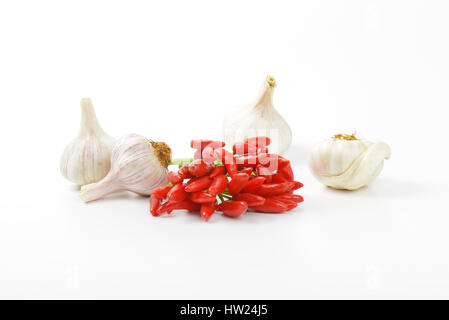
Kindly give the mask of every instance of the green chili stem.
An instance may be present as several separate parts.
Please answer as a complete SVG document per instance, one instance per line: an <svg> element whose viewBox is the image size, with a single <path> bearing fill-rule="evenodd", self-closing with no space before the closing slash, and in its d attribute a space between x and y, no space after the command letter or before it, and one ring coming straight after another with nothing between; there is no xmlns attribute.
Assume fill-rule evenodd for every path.
<svg viewBox="0 0 449 320"><path fill-rule="evenodd" d="M193 160L194 162L194 158L177 158L172 160L170 164L171 165L178 165L179 167L190 164Z"/></svg>
<svg viewBox="0 0 449 320"><path fill-rule="evenodd" d="M226 191L225 190L222 194L223 196L232 197L232 195Z"/></svg>
<svg viewBox="0 0 449 320"><path fill-rule="evenodd" d="M177 159L172 159L171 163L168 165L176 165L180 167L185 166L183 165L188 165L196 159L192 158L175 158ZM217 159L217 160L214 161L214 165L217 166L223 165L221 161Z"/></svg>

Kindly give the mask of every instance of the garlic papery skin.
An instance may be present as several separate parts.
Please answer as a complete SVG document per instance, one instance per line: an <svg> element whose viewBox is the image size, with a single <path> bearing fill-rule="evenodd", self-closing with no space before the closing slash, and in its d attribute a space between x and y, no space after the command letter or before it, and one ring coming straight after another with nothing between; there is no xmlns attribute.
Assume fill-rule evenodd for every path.
<svg viewBox="0 0 449 320"><path fill-rule="evenodd" d="M111 159L111 169L104 179L98 182L81 187L80 196L83 201L87 202L99 199L109 194L117 191L126 190L131 191L144 196L149 196L152 192L154 188L168 183L167 175L168 171L167 168L171 160L171 150L164 142L154 142L149 140L142 136L135 134L129 134L119 139L112 150Z"/></svg>
<svg viewBox="0 0 449 320"><path fill-rule="evenodd" d="M98 181L104 178L110 170L110 157L113 146L116 140L103 131L97 119L91 99L84 97L81 101L81 125L78 137L68 144L60 158L60 170L63 176L72 182L80 186Z"/></svg>
<svg viewBox="0 0 449 320"><path fill-rule="evenodd" d="M309 166L314 176L325 185L335 189L356 190L362 188L374 180L379 175L382 170L385 159L389 159L391 154L391 149L385 142L378 142L374 143L366 140L359 140L353 135L336 135L332 138L324 141L316 145L311 152L309 160Z"/></svg>
<svg viewBox="0 0 449 320"><path fill-rule="evenodd" d="M269 75L263 83L259 93L254 102L242 107L236 108L226 115L223 122L223 137L228 146L232 147L234 143L242 141L246 138L260 136L266 136L271 139L270 152L282 154L288 151L292 141L292 133L289 125L273 106L273 95L276 85L276 80Z"/></svg>

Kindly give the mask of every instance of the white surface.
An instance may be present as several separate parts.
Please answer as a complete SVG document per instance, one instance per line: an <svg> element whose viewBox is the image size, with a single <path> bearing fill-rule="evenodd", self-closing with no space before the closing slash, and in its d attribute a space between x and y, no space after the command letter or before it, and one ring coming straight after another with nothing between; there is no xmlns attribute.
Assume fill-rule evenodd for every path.
<svg viewBox="0 0 449 320"><path fill-rule="evenodd" d="M444 1L202 1L1 1L0 6L0 130L2 135L0 201L0 298L443 298L449 298L448 135L449 79L448 2ZM171 144L176 157L190 156L190 138L220 138L222 114L227 107L252 101L267 73L276 77L278 85L274 100L278 110L289 120L295 139L288 157L294 162L296 177L306 185L301 191L306 200L299 209L285 215L248 214L235 220L216 215L206 224L198 216L181 213L155 218L149 215L147 199L125 193L86 205L79 200L76 189L58 173L61 150L78 133L80 97L91 96L104 129L115 137L132 131ZM356 192L333 191L322 186L312 177L305 163L312 144L335 133L355 131L369 140L386 140L394 150L380 177L369 187Z"/></svg>

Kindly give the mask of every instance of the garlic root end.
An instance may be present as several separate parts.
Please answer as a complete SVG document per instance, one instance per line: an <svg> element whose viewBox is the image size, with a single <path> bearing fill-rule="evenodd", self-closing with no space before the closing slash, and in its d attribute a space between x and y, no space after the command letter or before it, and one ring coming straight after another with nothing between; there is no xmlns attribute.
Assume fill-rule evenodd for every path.
<svg viewBox="0 0 449 320"><path fill-rule="evenodd" d="M170 147L164 142L155 142L150 140L150 143L153 149L154 149L154 153L163 167L167 168L172 163L171 159L172 151Z"/></svg>

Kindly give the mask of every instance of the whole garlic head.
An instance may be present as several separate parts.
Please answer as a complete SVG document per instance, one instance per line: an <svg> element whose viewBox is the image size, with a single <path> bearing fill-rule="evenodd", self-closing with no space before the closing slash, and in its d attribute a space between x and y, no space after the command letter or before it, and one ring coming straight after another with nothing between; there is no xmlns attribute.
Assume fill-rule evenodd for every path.
<svg viewBox="0 0 449 320"><path fill-rule="evenodd" d="M116 140L104 132L99 123L96 116L91 99L84 97L81 101L81 127L78 137L68 144L61 157L60 164L60 171L64 177L80 186L98 181L105 177L110 169L110 157L112 148Z"/></svg>
<svg viewBox="0 0 449 320"><path fill-rule="evenodd" d="M270 151L275 153L282 154L286 152L290 146L292 141L292 133L288 124L273 106L273 95L276 84L275 78L268 76L263 83L259 93L254 102L242 107L233 110L225 116L223 124L223 136L227 145L231 146L235 143L250 137L265 136L271 138Z"/></svg>
<svg viewBox="0 0 449 320"><path fill-rule="evenodd" d="M391 149L386 143L382 142L373 143L366 140L357 139L354 135L339 134L322 142L315 146L312 151L309 160L309 165L312 172L319 181L328 186L337 189L355 190L361 188L374 180L380 173L383 167L384 160L389 158L391 154Z"/></svg>
<svg viewBox="0 0 449 320"><path fill-rule="evenodd" d="M154 142L149 140L142 136L135 134L128 134L119 139L112 150L111 159L111 169L107 175L103 179L98 182L81 187L80 194L81 199L87 202L97 200L111 193L122 190L128 190L144 196L149 196L152 192L154 188L168 183L167 172L167 168L171 161L171 150L168 145L163 142Z"/></svg>

